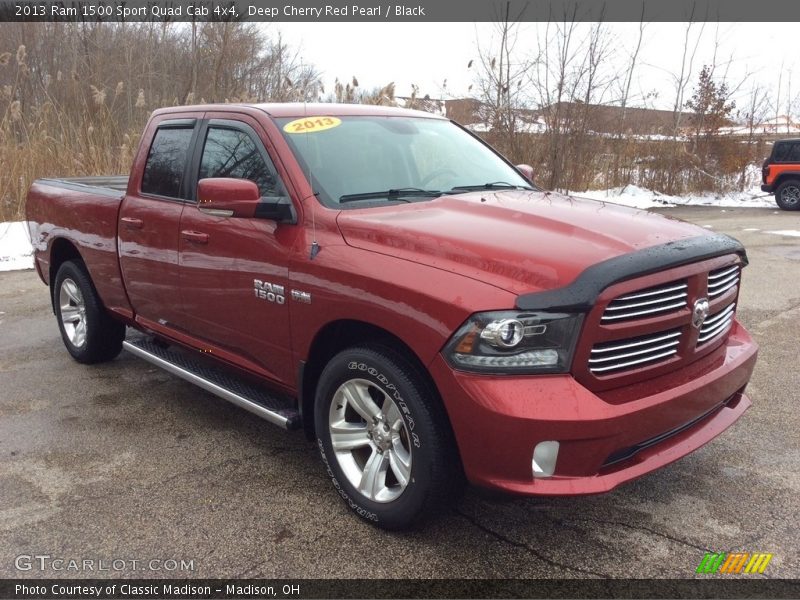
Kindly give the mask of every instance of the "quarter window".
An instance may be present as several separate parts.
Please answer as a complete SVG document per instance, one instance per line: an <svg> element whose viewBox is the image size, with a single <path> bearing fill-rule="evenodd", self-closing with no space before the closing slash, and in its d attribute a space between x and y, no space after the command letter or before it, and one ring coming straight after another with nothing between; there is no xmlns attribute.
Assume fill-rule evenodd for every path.
<svg viewBox="0 0 800 600"><path fill-rule="evenodd" d="M268 164L259 147L250 135L237 129L217 127L210 127L207 134L200 166L199 178L229 177L249 180L256 183L262 196L277 196L284 195L272 164Z"/></svg>
<svg viewBox="0 0 800 600"><path fill-rule="evenodd" d="M777 163L796 162L800 162L800 142L787 142L785 141L776 143L774 150L773 162Z"/></svg>
<svg viewBox="0 0 800 600"><path fill-rule="evenodd" d="M141 189L143 193L152 194L174 198L181 198L181 184L185 170L188 152L193 131L192 127L165 127L157 130L149 152L143 175Z"/></svg>

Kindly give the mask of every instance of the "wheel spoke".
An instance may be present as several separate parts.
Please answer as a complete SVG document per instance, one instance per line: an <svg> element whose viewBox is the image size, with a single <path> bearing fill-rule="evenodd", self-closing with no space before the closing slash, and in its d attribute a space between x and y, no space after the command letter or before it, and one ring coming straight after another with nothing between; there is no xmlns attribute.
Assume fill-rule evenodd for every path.
<svg viewBox="0 0 800 600"><path fill-rule="evenodd" d="M85 340L86 333L85 320L80 320L75 327L75 338L73 343L77 346L82 346Z"/></svg>
<svg viewBox="0 0 800 600"><path fill-rule="evenodd" d="M82 304L82 299L80 296L80 292L75 284L71 281L65 281L62 287L72 302L78 305Z"/></svg>
<svg viewBox="0 0 800 600"><path fill-rule="evenodd" d="M401 486L406 486L410 480L411 466L411 457L400 444L399 439L392 449L387 451L391 468L394 474Z"/></svg>
<svg viewBox="0 0 800 600"><path fill-rule="evenodd" d="M371 499L375 499L382 490L386 487L385 482L388 463L386 459L386 454L373 451L364 468L358 490Z"/></svg>
<svg viewBox="0 0 800 600"><path fill-rule="evenodd" d="M80 311L77 307L67 306L61 306L61 314L62 322L66 324L69 323L73 323L81 319Z"/></svg>
<svg viewBox="0 0 800 600"><path fill-rule="evenodd" d="M387 425L394 430L398 430L403 424L402 416L396 404L387 396L383 407L383 411Z"/></svg>
<svg viewBox="0 0 800 600"><path fill-rule="evenodd" d="M358 423L349 423L343 420L330 425L331 440L334 451L346 451L364 447L369 445L368 429L366 424Z"/></svg>
<svg viewBox="0 0 800 600"><path fill-rule="evenodd" d="M342 392L346 400L369 424L381 415L381 410L372 399L366 386L351 381L346 383L342 388Z"/></svg>

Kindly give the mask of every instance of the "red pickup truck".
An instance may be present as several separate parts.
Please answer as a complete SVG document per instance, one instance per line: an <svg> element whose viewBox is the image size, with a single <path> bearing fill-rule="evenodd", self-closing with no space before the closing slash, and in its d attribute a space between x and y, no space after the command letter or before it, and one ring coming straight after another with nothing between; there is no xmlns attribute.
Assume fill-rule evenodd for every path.
<svg viewBox="0 0 800 600"><path fill-rule="evenodd" d="M350 510L384 528L408 527L451 503L465 482L526 496L602 493L686 455L731 426L751 404L744 391L756 362L757 346L736 318L741 270L747 263L745 250L735 239L656 214L542 191L532 183L530 167L516 167L459 125L438 116L393 108L326 104L251 104L168 108L156 111L146 127L129 178L38 179L29 192L27 207L37 272L51 290L52 304L66 349L80 363L112 360L123 349L287 429L303 428L317 444L326 473Z"/></svg>

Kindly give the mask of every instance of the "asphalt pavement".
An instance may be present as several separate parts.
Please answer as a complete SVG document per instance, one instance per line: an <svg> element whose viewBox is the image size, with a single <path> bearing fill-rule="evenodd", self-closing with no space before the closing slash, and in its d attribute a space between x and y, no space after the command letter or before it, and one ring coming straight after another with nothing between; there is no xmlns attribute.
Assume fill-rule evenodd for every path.
<svg viewBox="0 0 800 600"><path fill-rule="evenodd" d="M747 246L751 262L744 274L738 315L760 344L760 359L748 390L754 405L736 425L702 449L665 468L602 496L570 498L514 499L488 497L471 490L453 511L419 531L391 534L362 523L348 512L325 476L314 446L300 433L280 429L126 353L111 363L90 367L73 362L62 345L45 288L33 271L0 273L0 577L329 577L457 578L552 577L692 577L706 551L770 552L774 555L764 577L800 578L800 368L800 238L766 232L800 230L800 214L767 209L681 208L660 211L736 236ZM91 560L94 570L54 569L53 559ZM110 568L111 560L126 561L122 569ZM51 559L17 558L47 554ZM98 572L101 559L110 570Z"/></svg>

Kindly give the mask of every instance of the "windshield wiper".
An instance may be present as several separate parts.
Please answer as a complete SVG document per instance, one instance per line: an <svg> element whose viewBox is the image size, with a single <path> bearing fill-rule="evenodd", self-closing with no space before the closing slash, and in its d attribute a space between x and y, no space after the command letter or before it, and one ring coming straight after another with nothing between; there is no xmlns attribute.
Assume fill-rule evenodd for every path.
<svg viewBox="0 0 800 600"><path fill-rule="evenodd" d="M454 186L451 191L468 191L481 190L504 189L518 189L531 190L535 189L529 186L517 185L502 181L497 181L488 183L471 185Z"/></svg>
<svg viewBox="0 0 800 600"><path fill-rule="evenodd" d="M340 203L363 200L386 198L390 200L398 200L410 202L407 198L412 197L437 197L442 195L442 192L438 190L427 190L419 188L409 187L381 191L342 195L339 199Z"/></svg>

